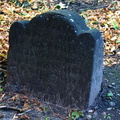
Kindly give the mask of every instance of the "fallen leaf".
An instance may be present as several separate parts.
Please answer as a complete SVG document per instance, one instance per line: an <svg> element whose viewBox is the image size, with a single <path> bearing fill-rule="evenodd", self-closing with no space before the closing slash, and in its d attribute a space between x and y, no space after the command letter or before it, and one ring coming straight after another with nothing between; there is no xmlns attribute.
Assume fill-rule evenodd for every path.
<svg viewBox="0 0 120 120"><path fill-rule="evenodd" d="M2 28L0 28L0 31L4 31L4 29Z"/></svg>

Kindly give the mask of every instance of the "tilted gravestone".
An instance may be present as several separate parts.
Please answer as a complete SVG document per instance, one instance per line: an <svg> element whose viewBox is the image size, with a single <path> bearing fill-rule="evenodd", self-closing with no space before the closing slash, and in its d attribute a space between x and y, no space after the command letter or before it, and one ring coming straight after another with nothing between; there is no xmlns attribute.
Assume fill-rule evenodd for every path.
<svg viewBox="0 0 120 120"><path fill-rule="evenodd" d="M24 21L17 21L13 23L10 29L10 33L9 40L10 46L8 54L8 80L10 84L16 86L19 92L21 89L38 97L42 100L53 104L58 105L65 107L76 108L81 108L85 109L93 103L95 99L98 94L101 87L102 77L103 48L103 43L101 35L99 31L95 29L89 29L85 24L83 19L76 13L72 11L66 10L55 10L57 11L52 11L44 13L35 17L30 21L22 20Z"/></svg>

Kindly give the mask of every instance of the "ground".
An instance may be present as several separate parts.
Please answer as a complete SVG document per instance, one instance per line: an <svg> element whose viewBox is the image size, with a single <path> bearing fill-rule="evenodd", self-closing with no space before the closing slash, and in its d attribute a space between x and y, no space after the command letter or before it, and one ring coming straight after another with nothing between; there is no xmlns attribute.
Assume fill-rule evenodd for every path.
<svg viewBox="0 0 120 120"><path fill-rule="evenodd" d="M120 2L112 4L111 4L106 8L96 10L92 11L91 10L83 11L82 11L80 15L85 19L87 25L92 28L97 28L102 33L104 42L104 56L103 73L104 71L103 79L102 88L99 95L96 99L94 104L89 108L86 110L82 111L76 110L72 110L67 108L63 108L59 106L55 106L48 103L41 103L41 101L36 98L34 98L23 93L19 94L17 93L13 93L10 91L4 90L4 86L6 85L6 80L7 72L6 74L7 62L6 57L9 46L8 41L9 28L12 23L17 20L30 19L36 15L41 13L41 11L31 10L13 7L12 3L4 3L0 2L1 7L0 10L0 26L1 24L0 31L0 85L0 120L73 120L72 118L73 112L76 118L77 118L78 112L81 117L77 119L79 120L85 120L89 119L96 120L103 120L107 119L112 120L119 120L120 118L120 73L120 21L119 16L120 18L120 10L119 5Z"/></svg>
<svg viewBox="0 0 120 120"><path fill-rule="evenodd" d="M0 120L46 120L72 120L72 116L69 115L75 110L68 109L69 108L64 108L47 103L41 103L41 101L36 98L30 97L24 94L14 93L12 93L7 91L3 91L1 92L0 105ZM114 120L119 120L120 114L120 73L120 57L114 56L107 56L109 57L104 57L104 66L103 70L104 74L102 86L102 89L98 97L97 97L95 102L91 107L84 111L81 111L84 115L85 116L81 118L81 117L76 120L86 120L91 118L91 120L103 120L107 119ZM76 110L77 111L79 111L80 110Z"/></svg>

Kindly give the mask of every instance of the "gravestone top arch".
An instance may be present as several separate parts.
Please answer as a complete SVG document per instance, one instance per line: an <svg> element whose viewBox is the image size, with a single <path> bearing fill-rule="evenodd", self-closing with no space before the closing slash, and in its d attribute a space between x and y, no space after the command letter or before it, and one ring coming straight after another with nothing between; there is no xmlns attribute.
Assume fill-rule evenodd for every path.
<svg viewBox="0 0 120 120"><path fill-rule="evenodd" d="M12 24L10 30L9 40L10 46L8 54L8 76L7 78L10 84L7 86L15 86L16 90L20 91L21 89L30 94L33 94L41 99L41 100L65 107L86 109L88 106L92 105L94 101L98 94L101 87L102 77L103 48L103 43L101 35L99 31L95 29L89 29L86 25L84 21L81 16L80 16L75 12L67 10L55 10L57 11L52 11L44 13L35 17L30 21L22 20L24 21L17 21Z"/></svg>

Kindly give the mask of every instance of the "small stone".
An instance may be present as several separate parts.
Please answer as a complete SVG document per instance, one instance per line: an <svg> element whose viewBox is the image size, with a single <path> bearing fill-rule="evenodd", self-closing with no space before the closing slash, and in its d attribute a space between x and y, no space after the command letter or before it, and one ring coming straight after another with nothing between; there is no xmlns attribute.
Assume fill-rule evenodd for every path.
<svg viewBox="0 0 120 120"><path fill-rule="evenodd" d="M116 103L112 101L108 103L111 105L109 106L115 106L116 104Z"/></svg>
<svg viewBox="0 0 120 120"><path fill-rule="evenodd" d="M96 110L100 107L97 106L95 106L95 110Z"/></svg>
<svg viewBox="0 0 120 120"><path fill-rule="evenodd" d="M113 108L107 108L107 110L111 110Z"/></svg>
<svg viewBox="0 0 120 120"><path fill-rule="evenodd" d="M116 95L120 97L120 94L118 94Z"/></svg>
<svg viewBox="0 0 120 120"><path fill-rule="evenodd" d="M95 112L93 114L93 118L96 118L98 114L99 113Z"/></svg>
<svg viewBox="0 0 120 120"><path fill-rule="evenodd" d="M92 116L90 115L86 115L87 120L93 119L92 118Z"/></svg>
<svg viewBox="0 0 120 120"><path fill-rule="evenodd" d="M113 87L115 84L116 83L112 83Z"/></svg>
<svg viewBox="0 0 120 120"><path fill-rule="evenodd" d="M90 110L87 112L91 113L95 110Z"/></svg>
<svg viewBox="0 0 120 120"><path fill-rule="evenodd" d="M113 85L108 85L108 88L116 89L115 88Z"/></svg>
<svg viewBox="0 0 120 120"><path fill-rule="evenodd" d="M112 85L108 85L109 89L110 88L114 87Z"/></svg>
<svg viewBox="0 0 120 120"><path fill-rule="evenodd" d="M105 116L106 116L106 112L103 112L102 115Z"/></svg>

